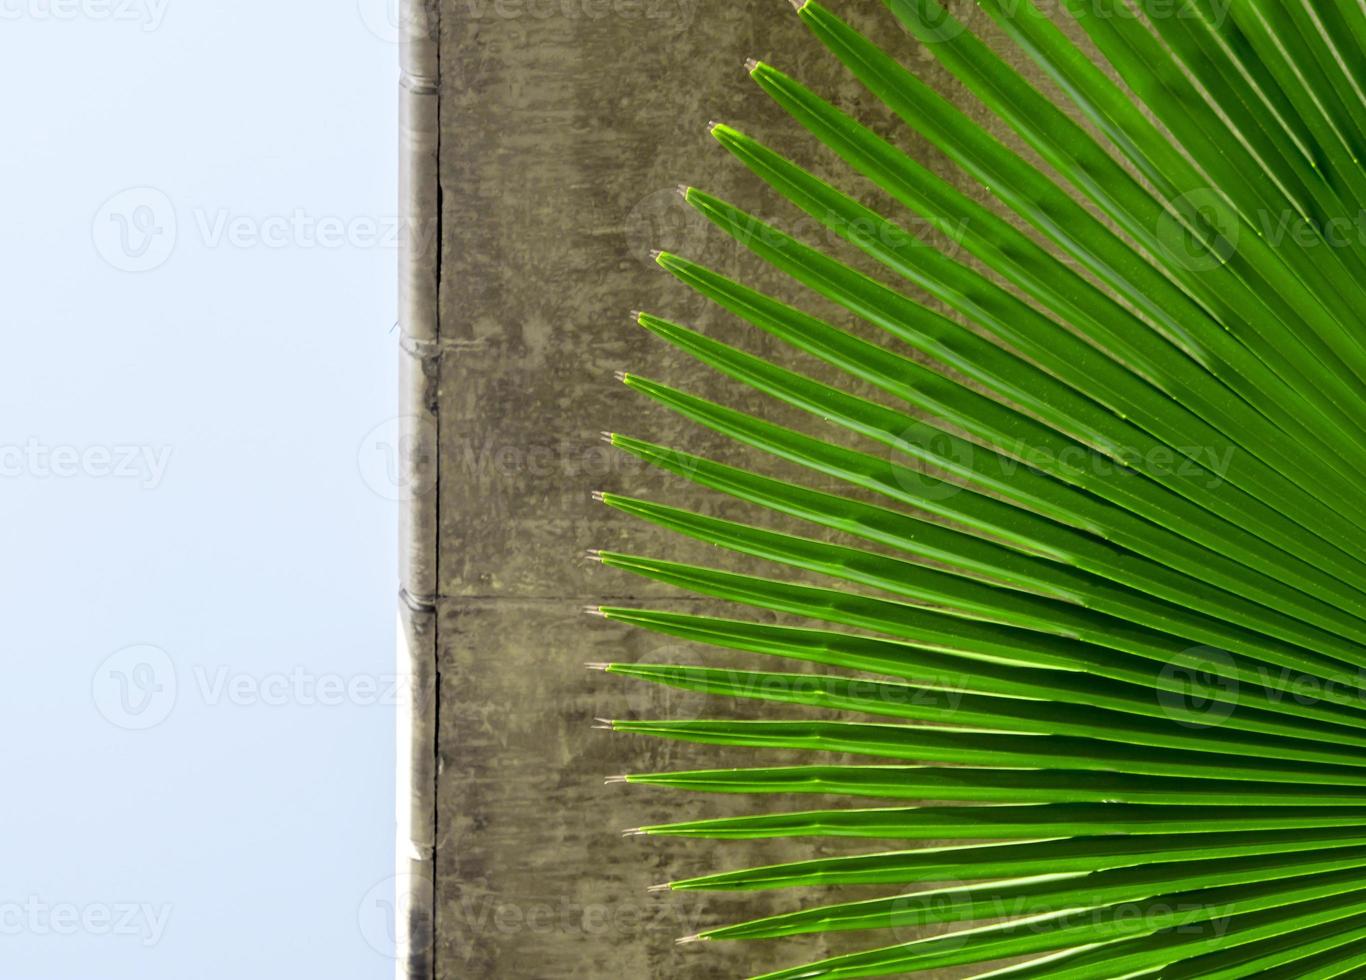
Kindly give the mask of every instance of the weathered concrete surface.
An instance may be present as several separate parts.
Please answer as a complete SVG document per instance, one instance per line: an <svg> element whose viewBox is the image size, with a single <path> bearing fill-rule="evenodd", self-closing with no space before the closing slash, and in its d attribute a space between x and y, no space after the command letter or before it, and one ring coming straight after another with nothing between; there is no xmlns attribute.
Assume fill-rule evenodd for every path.
<svg viewBox="0 0 1366 980"><path fill-rule="evenodd" d="M440 979L733 977L824 953L823 944L674 946L673 939L710 924L794 906L797 895L704 898L647 894L648 885L689 874L856 848L805 842L751 845L621 839L619 830L644 823L744 812L749 802L602 785L605 775L686 765L744 764L731 755L592 730L593 716L697 715L703 710L686 696L632 687L582 667L587 661L656 660L759 666L754 658L680 647L581 615L581 606L605 600L690 606L676 591L603 569L581 557L590 546L687 557L703 554L589 500L598 488L710 508L716 503L601 446L598 430L616 430L724 459L739 454L614 383L613 370L627 369L756 410L760 400L718 380L628 323L627 311L640 307L695 325L759 353L775 347L702 303L648 262L650 247L672 248L790 295L792 289L684 209L670 190L679 181L698 184L787 227L811 228L706 136L708 119L731 122L830 176L844 174L743 75L746 57L771 59L947 173L944 162L895 125L801 26L781 0L443 0L441 25L440 534L437 611L440 667L436 967ZM945 77L873 0L833 5L938 82ZM770 801L783 808L811 806L809 799Z"/></svg>

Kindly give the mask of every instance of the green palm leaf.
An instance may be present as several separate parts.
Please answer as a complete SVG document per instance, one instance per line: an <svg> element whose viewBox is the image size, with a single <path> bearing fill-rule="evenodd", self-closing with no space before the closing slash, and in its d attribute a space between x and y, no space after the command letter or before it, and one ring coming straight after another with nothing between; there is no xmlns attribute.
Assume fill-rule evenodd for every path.
<svg viewBox="0 0 1366 980"><path fill-rule="evenodd" d="M769 661L736 669L652 663L594 665L631 680L766 706L770 719L618 719L615 731L717 747L750 767L634 774L613 781L713 794L817 794L825 808L647 826L631 834L725 840L798 837L863 839L869 852L723 871L660 886L682 892L874 886L880 892L809 901L799 911L713 928L689 940L752 940L838 932L867 933L866 950L766 974L768 978L867 977L951 968L1010 978L1340 977L1366 966L1366 490L1366 330L1366 248L1357 236L1366 201L1366 17L1358 4L1323 0L1063 0L1073 31L1029 0L978 0L982 9L1065 96L1054 103L934 0L885 0L890 14L1027 145L1042 167L998 140L820 3L805 0L797 16L873 95L993 196L992 207L964 193L848 114L768 63L747 66L759 88L862 180L962 247L963 262L918 240L903 215L879 213L735 128L718 123L711 135L785 201L829 230L850 249L816 248L699 189L684 198L722 232L848 318L841 327L678 255L659 253L658 265L727 314L727 341L648 313L636 322L722 376L822 422L810 434L628 373L622 381L668 411L757 451L751 470L618 433L609 442L646 463L750 508L753 524L604 492L603 504L750 562L745 572L617 552L593 552L605 565L760 614L746 619L612 606L592 610L611 621ZM741 349L761 333L792 348L781 364ZM766 457L809 473L812 486L761 472ZM765 764L766 749L809 757L803 764ZM804 672L761 669L778 661L809 665Z"/></svg>

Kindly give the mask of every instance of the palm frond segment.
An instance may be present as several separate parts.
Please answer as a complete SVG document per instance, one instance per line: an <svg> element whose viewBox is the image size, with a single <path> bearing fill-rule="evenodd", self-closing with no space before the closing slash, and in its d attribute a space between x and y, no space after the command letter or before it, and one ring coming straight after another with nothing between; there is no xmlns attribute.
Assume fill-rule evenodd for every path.
<svg viewBox="0 0 1366 980"><path fill-rule="evenodd" d="M632 372L621 379L651 403L752 450L742 467L648 440L646 432L611 434L617 449L747 511L742 521L613 492L598 497L616 511L717 549L737 570L614 551L594 553L605 566L732 606L728 615L608 606L595 610L612 622L734 653L734 668L665 663L597 665L624 680L702 694L718 709L705 717L615 719L616 732L706 746L718 768L621 776L633 786L753 797L754 814L639 828L633 834L739 842L769 838L847 838L867 852L726 870L668 884L677 893L829 888L794 912L718 926L688 939L721 942L833 933L867 934L864 950L762 974L771 980L881 976L950 969L1009 978L1343 977L1366 965L1366 451L1366 241L1366 15L1359 4L1315 0L1064 0L1056 11L1027 0L979 0L984 20L1035 63L1047 92L937 0L885 0L888 30L907 30L1026 147L1023 157L823 4L804 0L796 15L865 88L960 173L953 179L770 63L750 62L750 79L827 153L832 183L730 124L713 125L711 136L801 218L832 233L815 245L696 187L684 196L701 215L839 317L823 318L680 255L659 253L658 265L717 310L707 331L647 312L636 320L663 343L770 401L785 421L737 410ZM819 796L816 808L791 812L762 805L769 794ZM747 352L761 336L788 349L777 359ZM763 721L727 717L740 701L764 710Z"/></svg>

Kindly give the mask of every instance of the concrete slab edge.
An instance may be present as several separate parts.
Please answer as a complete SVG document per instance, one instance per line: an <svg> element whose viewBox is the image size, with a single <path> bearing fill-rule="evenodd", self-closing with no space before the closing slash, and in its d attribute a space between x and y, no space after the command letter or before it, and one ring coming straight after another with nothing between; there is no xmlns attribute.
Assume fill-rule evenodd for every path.
<svg viewBox="0 0 1366 980"><path fill-rule="evenodd" d="M400 407L404 496L400 506L400 582L397 634L397 671L406 681L397 711L397 756L395 906L396 980L433 980L435 973L435 881L437 745L437 602L438 466L437 388L440 368L438 307L441 247L439 161L439 0L400 0L399 206L403 230L399 255L398 308Z"/></svg>

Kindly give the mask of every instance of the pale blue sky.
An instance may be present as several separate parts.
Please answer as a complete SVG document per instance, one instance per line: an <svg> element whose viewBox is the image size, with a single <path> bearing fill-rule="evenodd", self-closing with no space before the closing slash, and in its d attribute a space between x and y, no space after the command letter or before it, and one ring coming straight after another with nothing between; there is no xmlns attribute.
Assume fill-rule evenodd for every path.
<svg viewBox="0 0 1366 980"><path fill-rule="evenodd" d="M0 0L0 73L7 125L0 174L6 204L0 253L6 271L0 349L0 469L5 683L0 686L5 798L0 848L0 975L15 980L196 980L302 977L369 980L393 975L384 898L393 860L394 489L383 456L394 431L395 93L397 53L385 0L193 0Z"/></svg>

